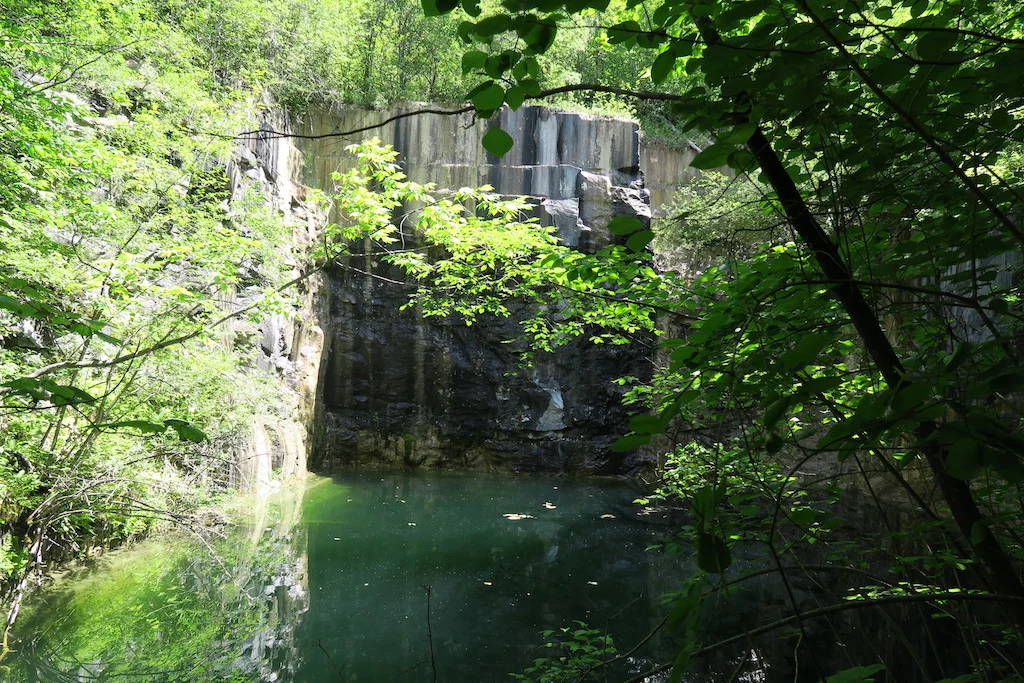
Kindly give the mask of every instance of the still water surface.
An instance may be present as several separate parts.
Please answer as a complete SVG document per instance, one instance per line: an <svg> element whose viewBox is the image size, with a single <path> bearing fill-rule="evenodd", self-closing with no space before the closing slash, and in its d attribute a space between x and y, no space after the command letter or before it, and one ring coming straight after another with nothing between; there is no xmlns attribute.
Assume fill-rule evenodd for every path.
<svg viewBox="0 0 1024 683"><path fill-rule="evenodd" d="M640 493L625 483L430 473L350 473L254 504L249 523L230 528L212 548L180 536L157 538L101 559L92 567L71 573L34 597L19 627L16 677L33 681L142 681L423 682L504 682L546 653L539 631L572 626L575 619L610 632L623 651L644 637L664 616L659 597L690 572L659 553L644 552L667 531L632 502ZM672 644L657 637L637 653L611 680L620 680L670 656Z"/></svg>

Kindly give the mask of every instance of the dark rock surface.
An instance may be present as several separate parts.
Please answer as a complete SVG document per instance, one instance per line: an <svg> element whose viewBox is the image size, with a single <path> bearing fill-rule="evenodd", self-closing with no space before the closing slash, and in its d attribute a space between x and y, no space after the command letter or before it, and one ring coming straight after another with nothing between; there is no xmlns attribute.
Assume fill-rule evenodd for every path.
<svg viewBox="0 0 1024 683"><path fill-rule="evenodd" d="M311 467L324 470L333 466L446 467L459 469L619 474L645 466L643 455L611 453L609 445L627 431L629 412L620 405L622 388L612 381L620 376L648 376L650 363L638 346L593 345L583 339L536 359L532 368L519 368L509 342L519 335L514 314L511 320L481 319L471 326L458 319L423 318L415 309L400 311L411 289L387 280L404 280L402 273L367 256L354 256L342 267L328 273L325 291L329 304L317 401ZM490 183L499 194L533 196L542 222L555 225L566 244L591 253L614 239L605 227L611 218L628 214L650 219L649 195L643 188L636 123L526 107L501 114L500 125L515 136L517 144L503 161L486 154L478 142L487 127L464 116L429 115L403 119L373 133L399 150L409 178L447 188ZM304 158L303 184L326 189L332 171L346 168L347 161L338 138L297 141ZM312 136L357 128L387 113L344 110L309 115L297 131Z"/></svg>

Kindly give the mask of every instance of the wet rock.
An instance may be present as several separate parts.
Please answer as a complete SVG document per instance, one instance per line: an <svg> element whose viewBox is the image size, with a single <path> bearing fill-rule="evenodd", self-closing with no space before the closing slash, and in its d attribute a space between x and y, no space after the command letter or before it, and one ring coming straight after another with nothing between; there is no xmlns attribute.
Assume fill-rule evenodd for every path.
<svg viewBox="0 0 1024 683"><path fill-rule="evenodd" d="M410 289L388 281L404 281L404 273L368 256L356 255L327 274L329 312L321 323L325 335L312 466L365 465L517 471L620 473L643 465L643 456L612 453L608 447L628 429L628 411L621 406L622 387L612 381L622 375L647 376L650 364L636 347L593 345L584 338L536 359L531 369L520 368L508 342L519 337L523 309L507 320L485 319L469 327L459 319L424 318L414 309L402 310ZM619 215L636 215L648 223L651 214L641 174L635 122L525 107L500 114L498 124L516 138L516 146L501 161L486 153L478 141L487 127L463 116L416 116L388 125L375 133L398 150L409 178L447 188L490 183L498 194L535 197L535 215L546 225L554 225L565 244L591 253L611 243L608 221ZM302 176L304 183L327 190L331 172L348 164L337 139L298 140L304 161ZM311 136L365 126L371 119L391 114L350 109L337 112L308 114L298 132ZM265 348L278 340L265 338Z"/></svg>

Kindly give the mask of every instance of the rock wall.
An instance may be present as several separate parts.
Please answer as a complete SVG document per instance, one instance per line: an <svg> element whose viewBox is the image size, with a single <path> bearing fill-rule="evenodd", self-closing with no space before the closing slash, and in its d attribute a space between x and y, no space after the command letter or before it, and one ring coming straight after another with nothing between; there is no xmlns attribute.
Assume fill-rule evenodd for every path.
<svg viewBox="0 0 1024 683"><path fill-rule="evenodd" d="M680 186L690 182L701 172L691 167L690 163L701 150L694 145L676 146L658 142L642 141L640 147L640 167L644 175L646 188L650 193L650 205L655 216L660 218L659 211L671 202L676 191Z"/></svg>
<svg viewBox="0 0 1024 683"><path fill-rule="evenodd" d="M298 284L300 306L296 316L269 316L255 332L262 353L258 364L280 376L287 415L258 418L238 454L237 483L250 488L270 485L274 470L290 474L342 465L422 466L505 471L564 471L606 473L630 471L647 464L644 455L611 453L608 446L627 429L628 412L620 405L621 389L611 381L624 375L647 376L651 362L635 347L595 346L582 340L536 360L531 368L518 368L509 342L519 334L516 319L482 321L470 327L458 320L425 319L417 310L401 311L409 290L392 282L405 276L368 255L352 257L340 267L308 276ZM528 107L501 113L495 122L517 139L514 149L501 161L486 152L479 141L490 124L466 114L401 116L423 105L411 105L384 112L353 108L309 111L300 117L268 113L257 132L246 139L228 170L236 194L247 184L259 184L273 205L293 226L293 243L281 248L301 256L327 219L304 201L308 187L332 191L332 174L352 166L344 147L374 136L395 147L410 179L443 187L491 185L501 194L533 197L541 223L556 226L563 243L591 253L614 239L605 227L614 216L630 214L650 219L650 205L668 202L677 183L688 178L687 164L696 150L641 144L635 122Z"/></svg>
<svg viewBox="0 0 1024 683"><path fill-rule="evenodd" d="M297 310L292 316L277 314L266 317L257 327L241 318L224 327L224 344L234 345L243 337L259 345L258 367L277 375L280 381L282 412L268 412L253 419L244 442L237 445L233 457L232 483L240 488L252 490L272 488L275 474L285 477L301 477L306 473L311 443L309 428L314 423L324 339L321 321L326 317L323 276L315 271L302 278L302 257L319 235L327 219L316 206L305 201L306 187L294 181L293 170L302 167L302 156L288 137L254 134L244 137L234 157L227 165L232 201L238 200L247 187L254 186L262 191L268 203L291 228L291 242L279 247L294 269ZM235 291L224 301L226 309L237 310L254 301L262 292ZM280 113L265 117L260 127L279 131L289 130L291 125L286 114Z"/></svg>
<svg viewBox="0 0 1024 683"><path fill-rule="evenodd" d="M322 324L324 332L323 358L313 430L312 467L322 469L337 465L421 466L484 470L619 473L644 465L643 456L613 454L608 446L626 431L628 415L620 403L622 389L612 381L624 375L647 376L650 364L637 344L628 347L595 346L582 340L537 359L532 368L518 370L508 341L518 337L517 321L482 320L470 327L455 319L424 319L417 310L399 311L410 290L391 281L404 279L403 273L368 256L354 256L327 274L320 302L329 310ZM629 214L650 220L649 195L644 188L637 125L631 121L561 112L538 107L523 107L517 112L505 111L494 121L516 138L516 147L501 161L486 152L479 142L489 123L463 115L428 114L399 119L382 127L346 137L337 134L371 126L404 110L381 112L353 109L310 112L292 123L303 166L292 171L295 182L330 191L332 173L350 166L344 146L374 136L395 147L410 179L446 187L492 185L500 194L533 196L541 222L555 227L566 244L592 253L614 239L605 228L612 217Z"/></svg>

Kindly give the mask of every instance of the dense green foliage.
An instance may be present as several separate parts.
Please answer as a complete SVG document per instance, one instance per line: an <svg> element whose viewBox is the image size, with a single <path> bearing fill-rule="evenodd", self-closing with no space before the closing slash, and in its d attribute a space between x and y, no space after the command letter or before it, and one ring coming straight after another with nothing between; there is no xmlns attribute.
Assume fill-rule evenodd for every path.
<svg viewBox="0 0 1024 683"><path fill-rule="evenodd" d="M707 596L747 577L731 574L736 543L767 547L784 586L811 546L823 560L806 575L843 574L831 602L807 616L794 598L788 621L752 626L751 636L850 609L903 602L955 620L977 680L1020 680L1023 450L1021 403L1020 265L1024 126L1024 37L1019 6L995 0L830 2L814 0L654 1L563 0L328 2L233 0L51 3L13 0L0 6L0 575L14 602L31 570L49 557L84 554L91 543L125 539L203 502L241 423L273 402L230 337L215 330L235 293L256 300L283 280L279 222L254 194L228 201L222 165L232 147L219 139L245 126L266 91L292 106L469 98L482 117L555 89L556 101L638 113L652 129L710 136L693 166L706 171L728 165L734 178L706 175L678 199L674 221L651 229L624 218L608 227L622 242L590 255L562 248L551 233L520 217L522 203L501 201L483 189L444 194L405 181L389 152L363 145L360 168L342 177L338 205L350 222L332 229L337 240L372 239L421 283L415 299L428 315L508 315L510 297L535 305L523 328L538 353L582 334L599 343L628 343L636 332L661 335L658 373L650 384L630 383L638 415L617 449L652 448L667 455L659 496L689 506L693 522L666 545L693 548L704 573L679 591L666 626L678 636L679 657L658 667L679 680L691 658L719 646L696 640L697 616ZM449 256L435 261L396 247L391 213L400 205L416 205L420 236ZM653 269L647 245L722 257L693 280ZM839 522L859 496L873 500L890 535L850 539ZM586 661L535 667L541 680L588 676L610 652L590 633ZM943 677L909 650L884 662L928 678ZM500 156L512 138L492 127L483 144ZM336 240L314 256L331 259L345 248Z"/></svg>
<svg viewBox="0 0 1024 683"><path fill-rule="evenodd" d="M627 4L606 28L608 42L647 52L652 60L649 77L661 90L635 93L636 99L666 102L677 129L702 129L716 139L693 162L701 170L727 165L756 182L716 210L712 201L689 211L681 238L706 243L725 238L750 256L708 268L692 283L645 267L643 249L654 235L638 223L609 226L629 241L588 257L542 241L492 249L487 262L453 248L458 236L437 240L451 255L448 264L414 271L430 283L418 295L429 311L504 314L506 303L473 287L481 278L512 276L500 292L526 297L558 315L533 317L524 324L540 348L581 333L602 341L669 320L660 369L652 384L634 387L633 398L650 412L637 417L619 449L676 444L660 495L689 504L694 520L679 538L693 544L703 570L714 576L730 570L732 544L751 541L768 547L783 583L813 543L832 564L810 573L864 571L860 582L843 582L835 603L808 612L817 619L845 609L906 601L955 620L978 680L1019 680L1021 573L1022 464L1019 273L1021 195L1022 95L1012 84L1024 74L1024 44L1019 7L997 2L826 3L803 0L753 0L713 3L670 1ZM560 36L582 23L608 20L608 1L508 0L492 11L468 0L460 8L473 18L459 25L467 68L482 78L468 96L482 116L541 92L541 62ZM704 598L684 590L670 621L682 640L678 659L660 667L679 681L691 656L702 652L690 628ZM872 498L891 535L851 540L841 533L836 510L852 514L857 496ZM929 662L886 659L894 679L913 674L940 679ZM773 242L755 251L737 230L774 231ZM507 152L510 139L492 131L483 144L498 156ZM459 2L426 0L427 14L448 14ZM805 622L795 598L792 618L751 632ZM868 666L839 676L858 681L879 669ZM890 513L901 508L916 521L907 529ZM463 303L449 304L430 294L437 286ZM743 217L754 199L768 220ZM444 279L461 268L476 274L465 282ZM987 600L1004 603L996 615L976 607ZM885 579L885 569L905 576L899 583ZM824 480L828 486L807 488L807 479Z"/></svg>
<svg viewBox="0 0 1024 683"><path fill-rule="evenodd" d="M253 187L230 194L224 167L235 145L234 132L251 128L267 95L294 109L350 102L383 106L402 99L458 100L473 78L462 66L456 19L427 19L416 0L313 2L309 0L149 0L52 3L12 0L0 4L0 593L7 608L6 636L29 577L45 564L138 536L161 519L179 520L207 502L228 477L230 454L242 444L253 416L279 410L273 383L254 379L251 339L235 335L234 322L281 306L286 228ZM605 57L599 28L580 31L553 47L543 66L559 84L595 77L638 78L627 54ZM604 97L586 99L589 105L610 106Z"/></svg>
<svg viewBox="0 0 1024 683"><path fill-rule="evenodd" d="M282 597L263 587L295 571L292 537L294 519L276 514L279 510L263 508L244 516L244 526L228 537L205 543L191 535L170 533L145 541L129 553L111 554L99 561L100 568L81 568L57 589L30 602L19 621L19 629L34 636L22 640L4 680L73 680L78 677L148 680L229 681L241 683L269 675L267 662L256 661L243 667L237 664L244 644L260 648L260 638L288 635L290 625L281 621ZM287 654L281 654L275 663L285 669Z"/></svg>
<svg viewBox="0 0 1024 683"><path fill-rule="evenodd" d="M87 554L94 547L120 542L146 531L155 521L180 518L206 503L230 473L223 463L253 413L273 412L278 400L266 383L253 381L249 349L234 350L232 337L211 325L239 308L232 300L276 302L261 293L283 280L282 254L275 248L285 228L254 191L241 188L232 202L224 166L233 145L187 132L196 129L230 134L252 115L247 102L259 92L224 88L215 82L193 40L156 19L152 5L84 3L8 3L0 16L0 131L0 592L7 607L4 643L28 576L48 562Z"/></svg>

